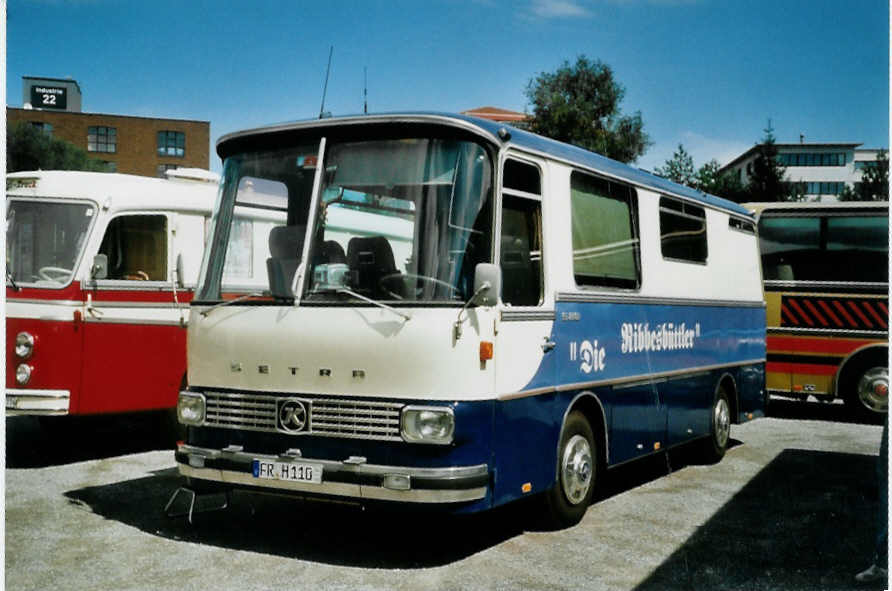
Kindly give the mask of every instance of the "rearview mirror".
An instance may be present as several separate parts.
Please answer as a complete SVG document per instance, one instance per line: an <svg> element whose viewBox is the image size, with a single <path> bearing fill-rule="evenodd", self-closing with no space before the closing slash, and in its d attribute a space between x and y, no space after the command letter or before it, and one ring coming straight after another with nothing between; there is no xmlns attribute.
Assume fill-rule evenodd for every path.
<svg viewBox="0 0 892 591"><path fill-rule="evenodd" d="M485 306L493 306L497 304L500 295L501 287L501 268L497 265L486 263L480 263L475 267L474 286L474 294L475 292L474 304Z"/></svg>
<svg viewBox="0 0 892 591"><path fill-rule="evenodd" d="M104 254L95 254L92 265L90 269L90 275L93 280L106 279L108 272L108 257Z"/></svg>

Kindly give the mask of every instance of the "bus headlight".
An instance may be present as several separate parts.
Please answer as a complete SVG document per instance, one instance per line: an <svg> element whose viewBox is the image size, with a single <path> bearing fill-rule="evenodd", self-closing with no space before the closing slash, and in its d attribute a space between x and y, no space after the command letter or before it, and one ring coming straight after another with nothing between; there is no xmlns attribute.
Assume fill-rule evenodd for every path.
<svg viewBox="0 0 892 591"><path fill-rule="evenodd" d="M30 380L32 373L33 369L29 364L22 363L17 366L16 371L16 381L19 385L23 385L27 384Z"/></svg>
<svg viewBox="0 0 892 591"><path fill-rule="evenodd" d="M34 347L35 341L34 337L27 332L21 332L16 335L15 350L15 354L22 359L27 359L32 355Z"/></svg>
<svg viewBox="0 0 892 591"><path fill-rule="evenodd" d="M205 418L205 399L203 395L197 393L187 392L179 392L177 408L177 417L179 422L186 425L201 425Z"/></svg>
<svg viewBox="0 0 892 591"><path fill-rule="evenodd" d="M415 443L448 444L452 442L455 428L455 422L453 410L448 407L419 407L407 406L401 412L401 435L405 441Z"/></svg>

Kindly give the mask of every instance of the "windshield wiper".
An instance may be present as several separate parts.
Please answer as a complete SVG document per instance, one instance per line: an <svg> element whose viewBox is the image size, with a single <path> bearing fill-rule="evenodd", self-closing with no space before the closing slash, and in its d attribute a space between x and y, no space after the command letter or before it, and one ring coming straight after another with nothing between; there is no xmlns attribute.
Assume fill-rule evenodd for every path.
<svg viewBox="0 0 892 591"><path fill-rule="evenodd" d="M7 279L10 283L15 291L20 291L21 289L16 283L13 278L12 274L10 271L8 265L6 268L6 275Z"/></svg>
<svg viewBox="0 0 892 591"><path fill-rule="evenodd" d="M401 317L407 321L411 319L411 315L408 314L381 302L368 297L343 287L339 287L337 288L330 288L313 290L313 293L331 293L331 292L348 295L381 308L389 311Z"/></svg>
<svg viewBox="0 0 892 591"><path fill-rule="evenodd" d="M268 295L261 292L254 292L229 300L222 301L214 305L207 309L200 312L201 317L207 317L210 313L216 309L230 305L250 298L261 297Z"/></svg>

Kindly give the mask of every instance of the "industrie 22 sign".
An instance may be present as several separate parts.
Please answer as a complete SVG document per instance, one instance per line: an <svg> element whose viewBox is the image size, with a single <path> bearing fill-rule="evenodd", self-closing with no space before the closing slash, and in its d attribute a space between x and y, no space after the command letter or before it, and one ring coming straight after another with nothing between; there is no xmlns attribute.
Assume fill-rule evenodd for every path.
<svg viewBox="0 0 892 591"><path fill-rule="evenodd" d="M67 109L67 92L65 87L52 87L36 85L31 87L31 103L34 108L53 109Z"/></svg>

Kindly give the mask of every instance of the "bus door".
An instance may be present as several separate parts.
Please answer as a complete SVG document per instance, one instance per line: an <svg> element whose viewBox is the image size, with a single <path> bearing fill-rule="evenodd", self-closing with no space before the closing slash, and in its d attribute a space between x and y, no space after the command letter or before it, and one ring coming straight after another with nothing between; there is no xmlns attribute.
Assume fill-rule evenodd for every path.
<svg viewBox="0 0 892 591"><path fill-rule="evenodd" d="M173 407L185 369L185 326L181 319L181 311L175 306L171 270L175 264L172 260L170 219L164 214L126 214L113 217L107 225L98 253L106 257L107 267L103 276L85 282L87 299L84 315L84 354L81 399L75 412L82 413L122 412Z"/></svg>
<svg viewBox="0 0 892 591"><path fill-rule="evenodd" d="M529 162L509 158L504 162L500 232L497 244L502 278L501 307L495 344L496 382L499 394L513 396L519 392L520 398L497 403L495 452L496 458L541 458L544 450L555 445L550 435L559 431L560 426L550 410L553 397L537 394L537 390L553 390L555 377L554 310L546 295L543 262L541 175L539 167ZM495 495L511 497L526 483L532 483L536 490L543 490L554 480L553 466L546 462L510 461L499 464L500 474Z"/></svg>

